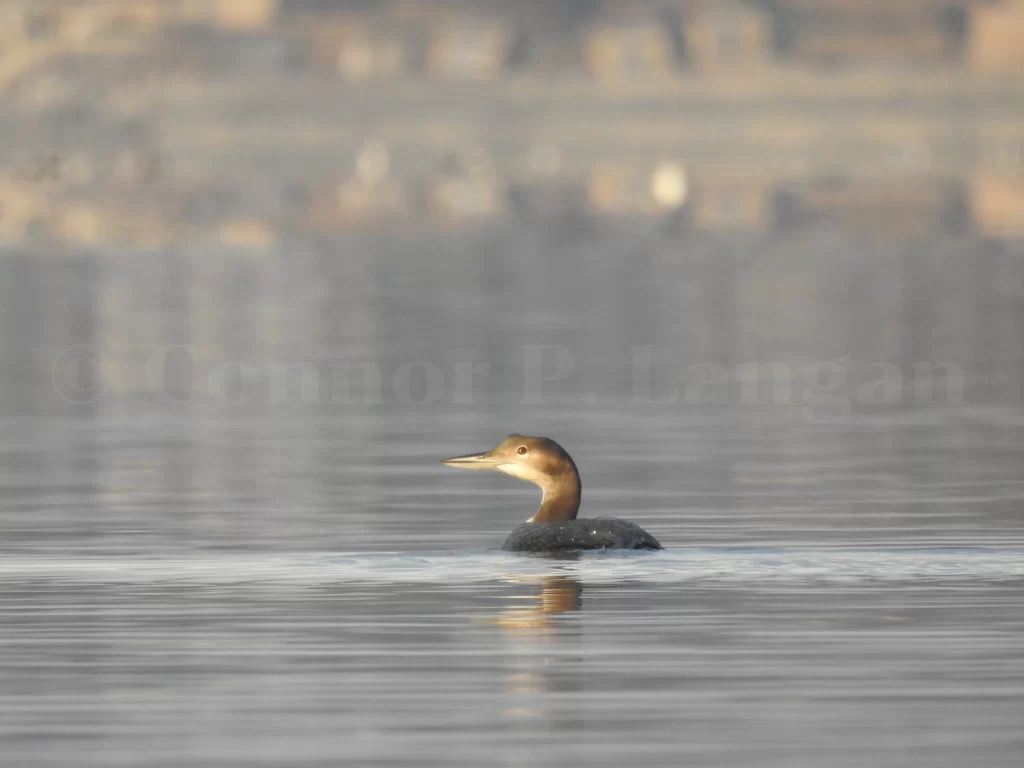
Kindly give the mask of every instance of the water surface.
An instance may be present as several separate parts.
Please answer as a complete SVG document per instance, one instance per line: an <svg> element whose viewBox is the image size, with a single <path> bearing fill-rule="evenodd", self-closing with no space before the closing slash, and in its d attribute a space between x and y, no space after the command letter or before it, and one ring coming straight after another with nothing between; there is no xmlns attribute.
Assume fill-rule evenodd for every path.
<svg viewBox="0 0 1024 768"><path fill-rule="evenodd" d="M764 240L529 234L502 230L409 242L383 236L290 245L268 260L220 254L217 269L199 248L145 254L93 253L55 261L45 254L5 253L0 263L6 294L0 326L0 763L13 766L491 766L891 766L1008 768L1024 756L1024 434L1019 253L961 239L891 245L849 242L836 233ZM536 490L498 474L459 472L438 464L441 457L488 448L511 431L553 435L575 456L584 480L584 514L628 516L659 537L664 553L595 553L576 559L534 558L495 551L506 534L536 508ZM383 376L382 397L303 396L299 382L278 399L261 383L210 391L210 372L220 363L374 362ZM790 398L744 394L739 376L724 403L670 402L690 365L713 362L732 371L747 361L776 363L792 373ZM881 359L911 377L915 364L954 363L965 372L963 398L905 383L894 403L858 401L856 372ZM52 362L74 344L103 351L103 396L78 398L54 382ZM539 343L571 352L573 372L542 382L541 403L529 394L525 348ZM194 348L195 366L175 358L156 392L146 386L145 361L169 344ZM452 390L456 362L490 362L467 403ZM809 377L807 365L839 361L849 377L842 389ZM632 348L651 347L650 392L637 391ZM420 364L405 397L393 377L407 362ZM431 397L425 362L445 376L439 397ZM555 351L547 350L544 377L555 371Z"/></svg>

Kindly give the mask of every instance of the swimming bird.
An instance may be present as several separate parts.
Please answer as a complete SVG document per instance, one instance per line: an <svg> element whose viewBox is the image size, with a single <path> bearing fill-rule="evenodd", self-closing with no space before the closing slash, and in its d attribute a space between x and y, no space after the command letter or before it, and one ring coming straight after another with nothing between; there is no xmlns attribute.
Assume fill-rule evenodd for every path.
<svg viewBox="0 0 1024 768"><path fill-rule="evenodd" d="M453 467L496 470L533 483L540 487L543 494L540 507L532 517L512 531L502 546L502 550L541 552L594 549L662 549L659 541L633 522L614 518L577 519L582 487L578 470L568 453L556 442L548 438L511 434L491 451L443 459L442 463Z"/></svg>

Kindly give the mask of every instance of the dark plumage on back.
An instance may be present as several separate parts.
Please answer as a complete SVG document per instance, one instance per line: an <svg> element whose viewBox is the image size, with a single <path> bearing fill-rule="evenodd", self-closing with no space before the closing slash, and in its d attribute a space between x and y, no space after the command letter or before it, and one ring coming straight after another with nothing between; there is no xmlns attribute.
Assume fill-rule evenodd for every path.
<svg viewBox="0 0 1024 768"><path fill-rule="evenodd" d="M513 530L500 548L507 551L553 551L571 549L662 549L660 543L642 528L631 522L614 518L597 518L593 519L578 519L563 523L524 523Z"/></svg>

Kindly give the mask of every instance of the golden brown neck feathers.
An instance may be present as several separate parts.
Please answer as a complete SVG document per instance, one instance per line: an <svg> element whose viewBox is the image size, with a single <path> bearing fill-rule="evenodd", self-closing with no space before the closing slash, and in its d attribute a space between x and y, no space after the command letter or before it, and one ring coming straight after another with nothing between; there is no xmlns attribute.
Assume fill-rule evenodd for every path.
<svg viewBox="0 0 1024 768"><path fill-rule="evenodd" d="M491 451L442 460L445 464L467 468L492 469L532 482L542 489L543 495L540 509L528 520L532 522L561 522L575 519L581 499L581 483L578 471L570 456L554 441L544 437L534 437L512 434Z"/></svg>
<svg viewBox="0 0 1024 768"><path fill-rule="evenodd" d="M541 505L536 513L530 518L530 522L556 522L572 520L576 517L581 501L581 483L577 469L571 459L565 454L565 462L552 462L546 469L541 481L531 480L541 487L543 493Z"/></svg>

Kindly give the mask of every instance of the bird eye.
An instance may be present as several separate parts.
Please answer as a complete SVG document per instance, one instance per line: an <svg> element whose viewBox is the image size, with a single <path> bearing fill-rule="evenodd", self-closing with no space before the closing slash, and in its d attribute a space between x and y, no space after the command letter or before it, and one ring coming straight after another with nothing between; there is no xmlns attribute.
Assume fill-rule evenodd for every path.
<svg viewBox="0 0 1024 768"><path fill-rule="evenodd" d="M520 446L517 450L518 455L522 456L527 454L529 449L525 446Z"/></svg>

